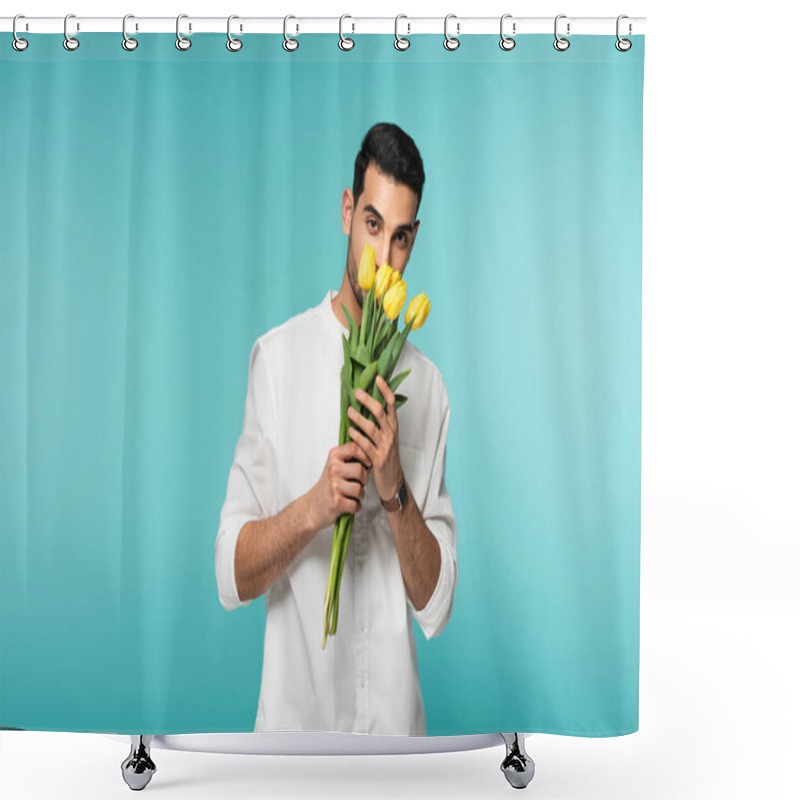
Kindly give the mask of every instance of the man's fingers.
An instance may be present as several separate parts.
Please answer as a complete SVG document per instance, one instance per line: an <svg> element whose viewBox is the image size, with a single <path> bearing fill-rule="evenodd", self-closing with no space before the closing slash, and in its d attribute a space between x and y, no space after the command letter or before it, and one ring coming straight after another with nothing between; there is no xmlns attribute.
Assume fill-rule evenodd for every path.
<svg viewBox="0 0 800 800"><path fill-rule="evenodd" d="M356 442L352 442L348 445L350 456L363 462L367 467L371 467L371 461L360 445Z"/></svg>
<svg viewBox="0 0 800 800"><path fill-rule="evenodd" d="M365 468L363 464L359 462L346 462L343 474L348 480L357 482L365 487L369 480L369 470Z"/></svg>
<svg viewBox="0 0 800 800"><path fill-rule="evenodd" d="M352 480L347 477L341 482L341 491L344 496L359 500L365 496L365 487L359 480Z"/></svg>

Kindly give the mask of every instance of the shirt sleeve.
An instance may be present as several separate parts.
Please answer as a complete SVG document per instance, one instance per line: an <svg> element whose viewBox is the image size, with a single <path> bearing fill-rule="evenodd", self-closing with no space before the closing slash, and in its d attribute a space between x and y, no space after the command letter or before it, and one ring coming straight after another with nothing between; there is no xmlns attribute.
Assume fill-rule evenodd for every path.
<svg viewBox="0 0 800 800"><path fill-rule="evenodd" d="M272 438L274 409L263 342L258 338L251 349L249 365L248 385L244 408L244 419L241 433L235 448L233 463L231 467L215 545L215 569L220 602L226 611L250 604L251 600L241 601L236 583L234 562L237 541L242 527L246 522L277 514L277 461Z"/></svg>
<svg viewBox="0 0 800 800"><path fill-rule="evenodd" d="M438 439L434 455L430 481L421 512L423 519L439 543L441 558L441 565L437 584L426 606L418 611L408 597L407 601L427 640L442 633L451 615L457 578L457 562L456 547L457 529L451 501L445 482L446 458L446 444L450 415L449 401L443 381L440 376L441 420Z"/></svg>

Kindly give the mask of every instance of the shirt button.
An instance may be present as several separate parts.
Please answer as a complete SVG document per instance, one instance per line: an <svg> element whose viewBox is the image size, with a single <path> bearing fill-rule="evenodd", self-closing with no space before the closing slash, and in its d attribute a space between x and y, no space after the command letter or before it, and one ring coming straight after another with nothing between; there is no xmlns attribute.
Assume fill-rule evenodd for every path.
<svg viewBox="0 0 800 800"><path fill-rule="evenodd" d="M361 688L365 688L365 681L363 678L361 681Z"/></svg>
<svg viewBox="0 0 800 800"><path fill-rule="evenodd" d="M363 620L361 623L361 631L364 632L365 630L365 624Z"/></svg>

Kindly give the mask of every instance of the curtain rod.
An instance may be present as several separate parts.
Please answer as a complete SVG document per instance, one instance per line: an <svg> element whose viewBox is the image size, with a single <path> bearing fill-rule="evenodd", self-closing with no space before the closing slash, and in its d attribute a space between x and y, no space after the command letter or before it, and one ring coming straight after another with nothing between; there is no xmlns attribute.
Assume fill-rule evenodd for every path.
<svg viewBox="0 0 800 800"><path fill-rule="evenodd" d="M305 33L339 33L341 24L344 34L373 33L394 34L396 24L401 35L426 34L445 34L445 17L423 17L399 15L399 19L392 17L366 17L345 15L342 22L339 17L309 17L292 15L286 28L290 36ZM559 36L582 34L597 35L615 35L617 28L617 17L573 17L559 14L558 27ZM448 35L500 33L500 17L462 17L452 14L447 22ZM502 28L506 36L536 33L554 34L556 17L516 17L507 14ZM122 17L86 17L68 14L67 27L70 35L94 32L122 32ZM231 31L237 33L284 33L284 17L255 17L235 16L231 21ZM177 17L139 17L129 15L126 25L126 34L162 32L176 32ZM229 17L199 17L180 14L181 36L199 32L227 32ZM64 33L65 17L30 17L21 15L17 20L16 33ZM626 36L644 33L645 17L625 17L620 20L620 35ZM0 30L11 32L14 17L0 17Z"/></svg>

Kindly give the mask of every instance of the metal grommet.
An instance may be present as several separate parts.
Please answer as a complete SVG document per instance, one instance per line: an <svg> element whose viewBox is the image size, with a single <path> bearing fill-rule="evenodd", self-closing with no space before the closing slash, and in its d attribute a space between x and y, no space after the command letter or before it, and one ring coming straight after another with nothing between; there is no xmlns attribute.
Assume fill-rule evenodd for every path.
<svg viewBox="0 0 800 800"><path fill-rule="evenodd" d="M458 16L455 14L447 14L444 20L444 37L443 46L450 51L456 50L459 46L460 42L458 38L449 36L447 29L447 24L449 19ZM460 23L457 23L457 36L460 32Z"/></svg>
<svg viewBox="0 0 800 800"><path fill-rule="evenodd" d="M399 36L398 29L398 23L400 18L407 18L405 14L396 15L395 22L395 40L394 45L396 49L401 51L406 50L410 47L410 39ZM407 33L410 34L410 23L407 23Z"/></svg>
<svg viewBox="0 0 800 800"><path fill-rule="evenodd" d="M502 50L508 51L514 48L516 43L512 37L504 35L503 26L505 18L513 17L511 14L504 14L500 19L500 40L499 45ZM512 33L516 32L515 27L516 29L515 23L512 23Z"/></svg>
<svg viewBox="0 0 800 800"><path fill-rule="evenodd" d="M616 28L616 35L617 39L615 46L619 51L624 52L630 50L632 46L632 43L630 39L620 37L620 21L624 18L630 18L626 15L621 15L617 17ZM629 22L629 36L632 31L632 26Z"/></svg>
<svg viewBox="0 0 800 800"><path fill-rule="evenodd" d="M126 27L127 19L135 16L132 14L127 14L123 17L122 26L122 33L123 37L121 45L126 51L134 51L138 46L138 40L135 38L127 36Z"/></svg>
<svg viewBox="0 0 800 800"><path fill-rule="evenodd" d="M344 37L342 27L344 18L353 18L348 14L342 14L339 20L339 36L340 38L338 44L340 49L348 51L354 48L355 43L353 39L348 37ZM351 28L354 30L354 23Z"/></svg>
<svg viewBox="0 0 800 800"><path fill-rule="evenodd" d="M288 51L295 51L299 46L299 39L287 35L287 21L290 19L297 19L292 15L288 15L284 17L283 30L284 40L282 44L283 48Z"/></svg>
<svg viewBox="0 0 800 800"><path fill-rule="evenodd" d="M180 19L189 16L184 13L178 15L176 19L176 45L177 49L184 51L188 50L191 46L192 43L190 39L181 35L180 30Z"/></svg>
<svg viewBox="0 0 800 800"><path fill-rule="evenodd" d="M68 19L77 15L70 13L65 16L64 23L64 34L65 38L63 44L64 48L70 51L76 50L79 46L79 40L75 37L69 36L67 32Z"/></svg>
<svg viewBox="0 0 800 800"><path fill-rule="evenodd" d="M239 18L238 15L229 15L227 23L227 39L226 46L229 51L233 52L237 52L242 49L243 44L242 40L232 36L231 33L231 20L235 18Z"/></svg>
<svg viewBox="0 0 800 800"><path fill-rule="evenodd" d="M564 14L560 14L555 17L554 28L555 37L554 48L560 51L565 51L571 45L568 39L563 37L559 37L558 30L558 20L561 18L565 18L568 16ZM568 21L567 26L567 36L570 32L570 24Z"/></svg>
<svg viewBox="0 0 800 800"><path fill-rule="evenodd" d="M17 35L16 29L17 19L22 18L26 18L21 13L14 16L12 24L12 32L13 36L12 43L13 48L19 52L26 50L29 44L27 40Z"/></svg>

